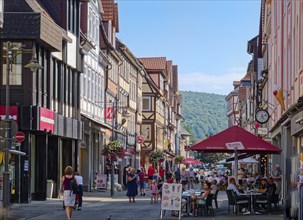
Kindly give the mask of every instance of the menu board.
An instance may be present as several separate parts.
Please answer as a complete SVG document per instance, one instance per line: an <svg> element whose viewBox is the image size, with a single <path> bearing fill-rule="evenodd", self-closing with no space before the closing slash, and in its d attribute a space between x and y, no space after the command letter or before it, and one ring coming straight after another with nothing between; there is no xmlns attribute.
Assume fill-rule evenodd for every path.
<svg viewBox="0 0 303 220"><path fill-rule="evenodd" d="M106 182L107 176L104 174L98 174L97 177L97 181L96 185L97 189L106 189Z"/></svg>
<svg viewBox="0 0 303 220"><path fill-rule="evenodd" d="M162 198L161 209L164 210L181 210L182 194L182 186L181 184L169 183L164 183L162 187Z"/></svg>

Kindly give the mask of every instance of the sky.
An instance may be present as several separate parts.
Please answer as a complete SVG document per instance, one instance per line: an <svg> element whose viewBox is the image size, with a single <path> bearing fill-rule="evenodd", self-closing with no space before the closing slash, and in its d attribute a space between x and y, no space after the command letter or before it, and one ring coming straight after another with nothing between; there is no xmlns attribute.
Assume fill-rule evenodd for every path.
<svg viewBox="0 0 303 220"><path fill-rule="evenodd" d="M193 91L227 95L233 90L233 81L238 81L245 76L249 61L252 59L252 55L247 53L247 42L258 35L261 5L260 0L157 0L115 0L118 5L119 27L119 32L117 36L130 50L137 58L146 57L166 57L167 60L172 60L173 64L178 66L179 90L184 91Z"/></svg>

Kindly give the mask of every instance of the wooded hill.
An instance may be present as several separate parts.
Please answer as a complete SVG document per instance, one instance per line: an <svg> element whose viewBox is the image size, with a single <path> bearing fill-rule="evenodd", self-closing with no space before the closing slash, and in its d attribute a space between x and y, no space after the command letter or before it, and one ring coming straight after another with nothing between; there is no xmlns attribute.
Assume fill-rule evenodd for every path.
<svg viewBox="0 0 303 220"><path fill-rule="evenodd" d="M183 101L181 109L181 114L185 119L182 126L192 134L191 140L204 139L208 135L213 135L227 128L227 117L225 95L212 94L200 92L184 91L180 91Z"/></svg>

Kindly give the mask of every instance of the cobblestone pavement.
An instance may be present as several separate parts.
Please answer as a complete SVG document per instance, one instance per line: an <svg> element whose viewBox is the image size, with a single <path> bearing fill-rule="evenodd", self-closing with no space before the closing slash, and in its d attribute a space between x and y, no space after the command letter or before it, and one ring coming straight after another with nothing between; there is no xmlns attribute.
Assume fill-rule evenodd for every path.
<svg viewBox="0 0 303 220"><path fill-rule="evenodd" d="M150 201L149 191L146 196L138 196L135 203L129 203L127 197L125 196L126 192L122 191L123 192L116 192L114 197L110 197L109 192L84 192L83 206L81 211L74 211L72 218L74 220L110 220L128 220L132 219L145 220L153 220L160 219L160 203L151 204ZM26 219L37 220L66 220L65 212L62 205L62 199L48 199L45 201L33 201L29 204L14 204L11 209L11 214L9 220L22 220ZM224 191L219 191L218 198L219 208L215 210L215 217L205 217L208 219L224 220L225 219L241 219L249 220L253 219L264 220L272 219L277 220L283 219L283 207L279 206L280 211L275 211L270 215L266 214L245 216L241 215L235 215L232 213L228 213L227 202L227 198ZM162 219L178 219L177 217L171 216L171 212L167 211ZM200 219L201 217L183 217L181 218L190 220L195 219Z"/></svg>

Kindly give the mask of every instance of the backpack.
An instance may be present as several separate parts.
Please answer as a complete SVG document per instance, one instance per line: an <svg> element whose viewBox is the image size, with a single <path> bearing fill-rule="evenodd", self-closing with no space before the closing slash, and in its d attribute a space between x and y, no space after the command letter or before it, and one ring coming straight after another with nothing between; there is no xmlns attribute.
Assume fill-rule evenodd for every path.
<svg viewBox="0 0 303 220"><path fill-rule="evenodd" d="M75 177L73 176L72 180L70 182L70 189L71 193L76 194L78 193L78 187Z"/></svg>

